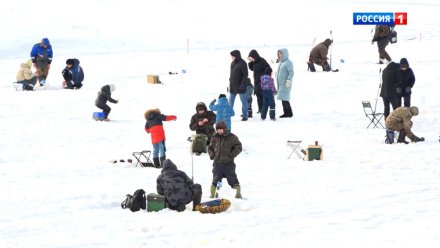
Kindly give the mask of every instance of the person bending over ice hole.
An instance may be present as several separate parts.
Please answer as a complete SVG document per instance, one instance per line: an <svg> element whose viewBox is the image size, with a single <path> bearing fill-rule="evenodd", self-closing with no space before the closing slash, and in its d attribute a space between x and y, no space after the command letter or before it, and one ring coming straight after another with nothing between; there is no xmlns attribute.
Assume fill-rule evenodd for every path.
<svg viewBox="0 0 440 248"><path fill-rule="evenodd" d="M411 131L412 125L413 127L413 122L411 121L412 117L418 115L419 111L417 107L414 106L410 107L400 107L395 110L390 114L386 120L385 124L387 129L397 131L399 132L397 143L403 143L407 144L410 142L405 141L405 135L413 142L418 142L426 140L423 137L419 138Z"/></svg>

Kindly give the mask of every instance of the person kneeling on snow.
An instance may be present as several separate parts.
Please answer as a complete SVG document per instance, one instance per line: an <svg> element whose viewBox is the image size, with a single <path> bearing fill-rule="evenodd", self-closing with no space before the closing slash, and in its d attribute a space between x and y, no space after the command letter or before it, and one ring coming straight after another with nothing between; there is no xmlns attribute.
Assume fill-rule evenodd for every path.
<svg viewBox="0 0 440 248"><path fill-rule="evenodd" d="M180 212L185 211L186 207L184 206L192 201L193 201L193 211L195 211L195 206L201 202L202 193L202 189L200 184L194 184L192 180L187 176L185 172L178 170L176 165L169 159L165 159L162 164L163 168L160 174L157 179L157 191L159 195L165 195L166 205L169 209L176 210Z"/></svg>
<svg viewBox="0 0 440 248"><path fill-rule="evenodd" d="M111 93L115 90L115 86L112 84L108 85L106 85L102 87L100 91L99 90L97 98L95 101L95 106L103 110L104 116L104 121L109 121L108 116L111 110L111 108L107 105L107 101L109 101L116 104L118 103L118 100L116 100L111 97Z"/></svg>
<svg viewBox="0 0 440 248"><path fill-rule="evenodd" d="M398 138L397 143L402 143L409 144L405 139L405 135L413 142L417 142L426 140L422 137L420 138L413 134L411 130L413 123L411 120L412 117L418 115L419 112L417 107L413 106L411 107L400 107L396 109L387 117L385 122L386 128L390 130L399 131L399 135Z"/></svg>
<svg viewBox="0 0 440 248"><path fill-rule="evenodd" d="M22 88L24 92L26 90L30 91L33 90L35 85L37 82L37 76L36 74L32 72L31 68L32 64L31 60L29 60L25 63L21 63L20 68L17 73L16 76L16 83L18 84L22 84Z"/></svg>
<svg viewBox="0 0 440 248"><path fill-rule="evenodd" d="M83 86L82 82L84 79L84 73L82 68L80 65L80 61L77 59L67 59L66 62L66 66L63 70L62 73L64 80L63 85L65 89L79 89Z"/></svg>

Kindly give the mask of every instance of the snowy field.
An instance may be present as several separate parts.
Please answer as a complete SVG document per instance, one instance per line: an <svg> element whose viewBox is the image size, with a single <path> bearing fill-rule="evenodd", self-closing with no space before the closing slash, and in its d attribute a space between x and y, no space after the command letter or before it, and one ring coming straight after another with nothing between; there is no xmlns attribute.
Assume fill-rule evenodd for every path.
<svg viewBox="0 0 440 248"><path fill-rule="evenodd" d="M26 0L4 2L0 8L0 124L0 247L271 247L359 247L440 247L440 158L439 147L440 121L438 44L440 40L440 2L432 0L410 1L343 0L339 1L312 0L304 1L223 1L214 3L198 0L127 1L97 0L68 2L47 0L42 4ZM203 187L203 201L208 199L212 162L206 154L192 158L187 137L191 135L189 124L197 102L209 102L227 91L231 50L239 49L244 59L253 48L270 63L279 48L288 48L295 70L291 102L294 118L263 121L256 115L247 122L240 122L241 103L236 99L232 130L242 142L244 150L235 160L244 200L234 199L235 192L224 180L219 196L232 200L231 208L222 214L208 215L190 211L191 203L183 213L166 210L152 213L144 211L134 213L119 206L127 195L142 187L148 193L155 192L158 169L137 167L127 163L108 163L113 159L133 159L132 152L152 149L150 135L145 132L143 114L147 109L160 108L163 114L177 115L177 122L165 122L167 157ZM408 26L397 26L398 42L386 48L394 62L406 56L416 76L411 103L420 109L420 115L413 118L415 134L426 138L426 142L388 145L384 143L385 129L366 128L369 123L363 112L361 100L369 100L382 111L382 99L377 97L380 81L377 46L371 44L372 26L352 26L352 12L408 12ZM19 65L27 60L32 46L47 36L53 45L54 57L46 88L31 92L16 91L12 86ZM330 30L333 36L332 61L339 73L308 73L306 63L312 45L330 37ZM115 84L116 90L112 95L120 104L111 104L110 122L97 122L92 119L97 92L104 84ZM85 73L84 88L73 91L60 89L66 58L79 58ZM290 149L286 144L286 140L302 140L301 146L305 148L317 141L323 146L323 161L303 161L294 155L288 160ZM153 85L146 82L147 74L158 74L164 85ZM281 102L276 100L276 116L282 115ZM272 69L277 70L277 64L271 63ZM255 96L253 108L257 109Z"/></svg>

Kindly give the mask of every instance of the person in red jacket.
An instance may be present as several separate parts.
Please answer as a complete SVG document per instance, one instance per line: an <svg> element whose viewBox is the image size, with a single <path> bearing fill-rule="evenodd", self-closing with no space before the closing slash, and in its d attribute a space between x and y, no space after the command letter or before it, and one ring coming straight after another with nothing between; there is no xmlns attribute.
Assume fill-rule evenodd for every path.
<svg viewBox="0 0 440 248"><path fill-rule="evenodd" d="M163 115L159 109L150 109L145 112L144 116L146 120L145 129L146 132L151 134L151 138L153 146L153 162L156 168L161 168L161 165L166 158L165 133L163 126L163 121L169 121L178 119L175 115Z"/></svg>

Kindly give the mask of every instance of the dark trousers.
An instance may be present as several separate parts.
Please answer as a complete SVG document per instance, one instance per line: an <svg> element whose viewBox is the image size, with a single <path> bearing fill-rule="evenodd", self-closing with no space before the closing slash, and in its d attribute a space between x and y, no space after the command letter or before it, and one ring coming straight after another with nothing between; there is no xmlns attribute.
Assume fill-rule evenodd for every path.
<svg viewBox="0 0 440 248"><path fill-rule="evenodd" d="M411 105L411 94L406 94L408 95L405 95L401 97L399 97L399 101L398 105L401 106L401 101L403 97L404 107L410 107Z"/></svg>
<svg viewBox="0 0 440 248"><path fill-rule="evenodd" d="M105 119L107 119L109 114L111 110L111 109L107 104L103 104L101 105L97 105L95 106L103 110L104 115Z"/></svg>
<svg viewBox="0 0 440 248"><path fill-rule="evenodd" d="M261 117L262 119L266 119L268 110L269 110L269 115L271 119L275 119L275 101L274 96L272 92L272 90L263 90L263 106L261 112Z"/></svg>
<svg viewBox="0 0 440 248"><path fill-rule="evenodd" d="M186 208L186 204L189 204L192 200L193 202L193 210L195 210L195 206L201 202L202 194L202 189L200 184L194 184L194 186L192 190L192 196L190 201L188 202L182 203L176 206L171 205L167 200L167 207L172 210L175 210L181 212L185 210Z"/></svg>
<svg viewBox="0 0 440 248"><path fill-rule="evenodd" d="M256 95L258 108L258 112L261 112L263 104L263 96L264 95L260 94L257 93Z"/></svg>
<svg viewBox="0 0 440 248"><path fill-rule="evenodd" d="M237 176L235 172L236 165L233 161L228 163L219 163L215 161L214 160L212 172L213 174L213 178L212 185L216 186L218 181L222 181L223 178L226 178L229 185L232 187L239 185L239 180L238 182Z"/></svg>
<svg viewBox="0 0 440 248"><path fill-rule="evenodd" d="M386 51L385 49L386 47L389 43L388 38L387 38L377 41L379 55L380 59L388 59L386 60L391 61L391 59L389 55Z"/></svg>
<svg viewBox="0 0 440 248"><path fill-rule="evenodd" d="M400 100L390 98L382 97L383 98L384 110L384 115L385 121L386 119L390 113L390 105L392 106L393 110L394 110L399 107L400 107Z"/></svg>
<svg viewBox="0 0 440 248"><path fill-rule="evenodd" d="M247 99L248 113L248 117L252 117L253 112L252 109L252 104L253 100L252 98L252 94L248 95L247 94Z"/></svg>

